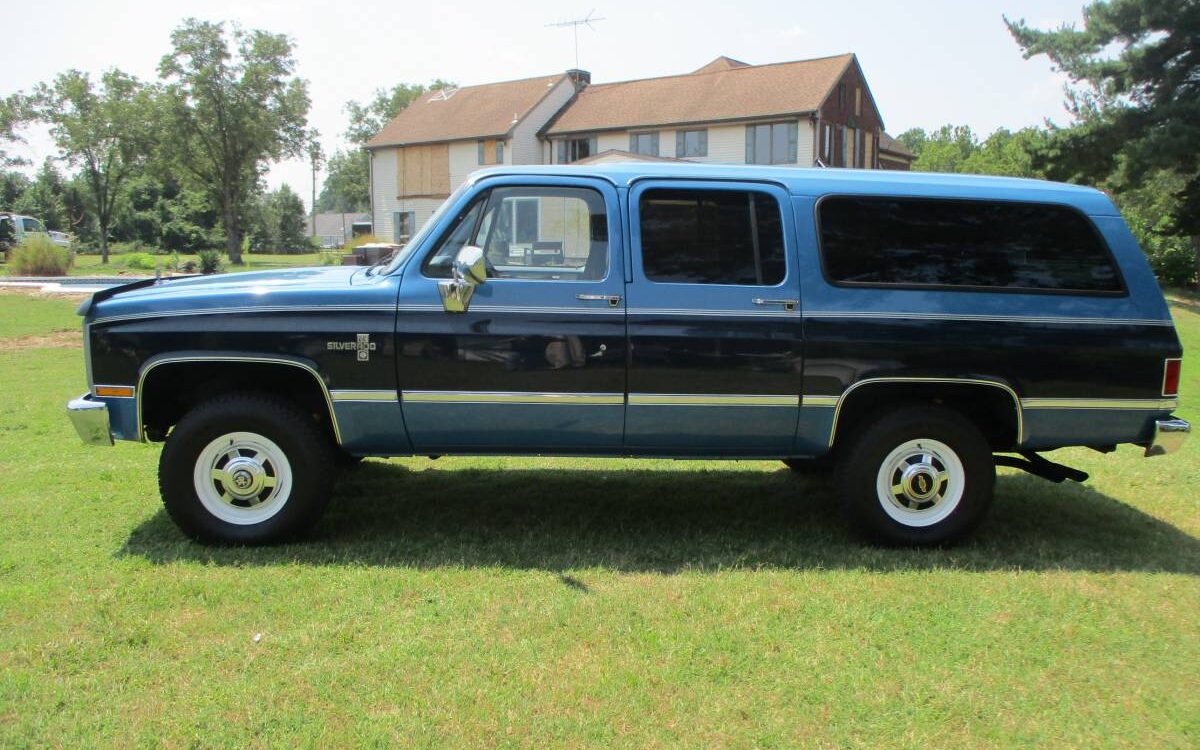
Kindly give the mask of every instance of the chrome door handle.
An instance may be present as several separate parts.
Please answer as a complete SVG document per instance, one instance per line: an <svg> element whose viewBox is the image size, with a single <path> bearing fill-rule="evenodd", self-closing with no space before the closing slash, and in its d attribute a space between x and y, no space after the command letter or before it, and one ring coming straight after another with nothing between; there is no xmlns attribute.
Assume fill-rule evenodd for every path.
<svg viewBox="0 0 1200 750"><path fill-rule="evenodd" d="M617 307L622 299L620 295L581 294L580 294L576 294L576 299L583 301L607 301L609 307Z"/></svg>
<svg viewBox="0 0 1200 750"><path fill-rule="evenodd" d="M753 304L761 306L772 305L780 305L787 311L794 311L800 301L793 299L776 299L752 298Z"/></svg>

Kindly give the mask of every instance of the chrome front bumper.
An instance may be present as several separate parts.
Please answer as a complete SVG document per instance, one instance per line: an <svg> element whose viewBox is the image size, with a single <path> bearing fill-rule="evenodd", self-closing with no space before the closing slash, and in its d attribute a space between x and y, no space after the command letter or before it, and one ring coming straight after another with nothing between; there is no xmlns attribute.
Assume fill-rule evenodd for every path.
<svg viewBox="0 0 1200 750"><path fill-rule="evenodd" d="M1152 442L1145 448L1145 457L1171 454L1179 450L1190 433L1190 424L1185 420L1174 418L1156 421Z"/></svg>
<svg viewBox="0 0 1200 750"><path fill-rule="evenodd" d="M104 402L96 400L89 394L85 394L67 403L68 414L77 432L84 443L90 445L112 446L114 443L110 427L108 408Z"/></svg>

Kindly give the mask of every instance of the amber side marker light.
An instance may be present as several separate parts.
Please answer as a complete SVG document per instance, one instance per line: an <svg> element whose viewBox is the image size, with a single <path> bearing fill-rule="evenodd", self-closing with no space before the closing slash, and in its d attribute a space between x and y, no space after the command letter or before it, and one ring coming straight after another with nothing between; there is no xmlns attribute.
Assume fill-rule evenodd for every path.
<svg viewBox="0 0 1200 750"><path fill-rule="evenodd" d="M130 386L95 386L95 395L99 397L132 397L134 394L134 387Z"/></svg>
<svg viewBox="0 0 1200 750"><path fill-rule="evenodd" d="M1165 361L1163 383L1163 388L1162 392L1163 396L1177 396L1178 394L1181 372L1182 358L1166 359Z"/></svg>

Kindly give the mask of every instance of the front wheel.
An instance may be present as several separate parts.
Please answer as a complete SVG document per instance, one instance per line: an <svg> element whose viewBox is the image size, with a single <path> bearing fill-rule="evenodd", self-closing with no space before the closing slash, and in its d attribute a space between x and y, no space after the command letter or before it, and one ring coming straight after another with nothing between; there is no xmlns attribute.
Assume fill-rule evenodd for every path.
<svg viewBox="0 0 1200 750"><path fill-rule="evenodd" d="M304 531L318 519L327 504L335 473L330 442L304 413L287 401L265 395L243 394L216 398L191 410L170 433L160 457L159 472L160 491L167 513L186 534L202 542L229 544L261 544L279 541Z"/></svg>
<svg viewBox="0 0 1200 750"><path fill-rule="evenodd" d="M900 545L938 545L960 540L981 521L992 501L996 472L990 446L977 428L957 412L937 406L903 408L888 413L866 427L839 457L836 485L844 492L843 507L854 527L876 541Z"/></svg>

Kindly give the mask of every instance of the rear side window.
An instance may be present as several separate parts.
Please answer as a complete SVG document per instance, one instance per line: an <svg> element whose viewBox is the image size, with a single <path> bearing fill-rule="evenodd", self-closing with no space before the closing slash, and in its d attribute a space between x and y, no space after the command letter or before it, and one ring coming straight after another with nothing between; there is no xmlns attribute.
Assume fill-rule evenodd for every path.
<svg viewBox="0 0 1200 750"><path fill-rule="evenodd" d="M830 197L819 202L819 214L822 262L827 276L833 283L879 285L962 287L1088 293L1118 293L1124 290L1117 269L1101 237L1085 216L1070 208L1046 204L876 197Z"/></svg>
<svg viewBox="0 0 1200 750"><path fill-rule="evenodd" d="M646 277L653 282L773 286L783 282L786 272L785 253L780 206L770 195L755 191L735 191L652 189L642 194L639 204L642 264Z"/></svg>

